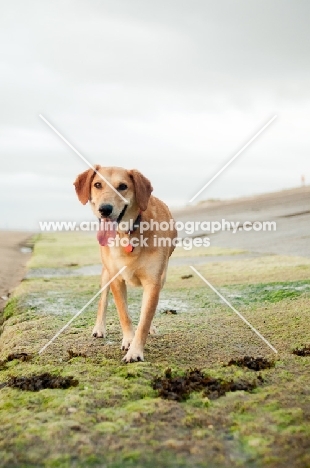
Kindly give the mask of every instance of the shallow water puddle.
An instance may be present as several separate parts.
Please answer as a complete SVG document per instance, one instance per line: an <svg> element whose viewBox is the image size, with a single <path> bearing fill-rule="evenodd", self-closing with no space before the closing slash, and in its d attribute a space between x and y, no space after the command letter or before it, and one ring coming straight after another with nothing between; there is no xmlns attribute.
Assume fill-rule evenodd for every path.
<svg viewBox="0 0 310 468"><path fill-rule="evenodd" d="M64 293L56 291L51 291L46 294L46 292L44 296L38 293L29 294L25 303L26 307L33 310L37 313L57 315L74 315L85 304L82 302L77 306L75 297L75 303L73 303L71 294L68 294L64 298Z"/></svg>
<svg viewBox="0 0 310 468"><path fill-rule="evenodd" d="M176 310L177 313L181 312L185 312L189 309L189 305L183 300L181 300L176 298L170 299L160 298L159 301L157 309L159 312L163 312L167 310Z"/></svg>
<svg viewBox="0 0 310 468"><path fill-rule="evenodd" d="M78 268L35 268L31 269L27 272L26 279L35 278L52 278L59 277L90 276L100 276L102 269L102 264L96 265L91 265Z"/></svg>
<svg viewBox="0 0 310 468"><path fill-rule="evenodd" d="M24 254L32 253L32 248L23 246L23 247L20 248L20 252Z"/></svg>
<svg viewBox="0 0 310 468"><path fill-rule="evenodd" d="M26 278L46 278L74 276L91 276L100 275L102 270L102 265L100 264L89 265L76 268L76 264L72 264L71 268L32 268L27 273ZM172 257L169 261L169 266L185 266L194 264L219 263L236 260L236 258L241 259L245 259L257 257L257 254L242 254L237 256L235 255L204 256L198 257L199 256L191 257Z"/></svg>

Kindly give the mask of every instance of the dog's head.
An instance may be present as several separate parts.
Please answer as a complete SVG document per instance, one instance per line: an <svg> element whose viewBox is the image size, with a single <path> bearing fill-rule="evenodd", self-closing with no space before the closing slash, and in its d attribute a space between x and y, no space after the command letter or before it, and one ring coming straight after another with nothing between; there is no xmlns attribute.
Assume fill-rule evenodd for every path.
<svg viewBox="0 0 310 468"><path fill-rule="evenodd" d="M97 172L92 169L87 170L78 176L74 183L77 195L81 203L85 204L89 201L96 217L118 222L123 219L125 212L129 214L134 213L138 210L145 211L147 207L151 193L153 189L149 180L137 170L128 170L116 167L102 167L96 164L95 168Z"/></svg>

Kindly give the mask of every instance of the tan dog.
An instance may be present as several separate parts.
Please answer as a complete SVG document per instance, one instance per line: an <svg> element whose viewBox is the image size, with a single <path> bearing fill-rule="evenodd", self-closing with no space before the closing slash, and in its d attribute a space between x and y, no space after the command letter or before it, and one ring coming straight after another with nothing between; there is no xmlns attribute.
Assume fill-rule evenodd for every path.
<svg viewBox="0 0 310 468"><path fill-rule="evenodd" d="M113 227L106 228L107 224L100 230L97 237L101 246L101 256L103 265L102 278L102 287L106 284L125 266L126 268L112 281L110 285L117 309L123 333L122 350L128 351L123 359L125 362L144 361L143 351L159 299L160 290L164 284L169 258L174 249L173 241L176 237L177 233L174 227L174 221L168 208L163 202L151 195L153 189L149 180L136 170L128 170L116 167L102 167L97 165L94 170L90 169L79 175L74 183L79 200L84 204L89 201L95 216L101 220L113 222ZM133 286L142 286L144 290L139 323L135 333L128 313L126 284ZM94 337L105 337L106 331L106 315L109 287L103 290L99 304L97 318L93 333ZM144 245L137 245L137 240L140 236L140 228L151 220L161 223L169 224L168 230L153 230L152 226L143 232ZM163 246L156 246L158 238L164 238ZM118 242L128 243L127 247L121 246ZM128 226L131 222L131 228L128 233ZM103 180L98 173L103 176Z"/></svg>

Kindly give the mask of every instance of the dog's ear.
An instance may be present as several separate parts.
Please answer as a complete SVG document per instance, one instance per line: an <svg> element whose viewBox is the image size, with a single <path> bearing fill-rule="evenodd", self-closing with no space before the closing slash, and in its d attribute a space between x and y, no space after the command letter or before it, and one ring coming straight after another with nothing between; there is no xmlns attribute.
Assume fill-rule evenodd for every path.
<svg viewBox="0 0 310 468"><path fill-rule="evenodd" d="M133 170L128 171L130 177L132 178L135 188L136 202L137 200L138 205L142 211L146 210L153 188L149 180L144 176L137 170L133 169Z"/></svg>
<svg viewBox="0 0 310 468"><path fill-rule="evenodd" d="M77 176L77 177L74 183L75 188L79 201L84 205L88 202L90 198L90 194L91 184L94 177L96 173L93 169L90 169L86 171ZM97 172L100 169L101 165L97 165L94 166Z"/></svg>

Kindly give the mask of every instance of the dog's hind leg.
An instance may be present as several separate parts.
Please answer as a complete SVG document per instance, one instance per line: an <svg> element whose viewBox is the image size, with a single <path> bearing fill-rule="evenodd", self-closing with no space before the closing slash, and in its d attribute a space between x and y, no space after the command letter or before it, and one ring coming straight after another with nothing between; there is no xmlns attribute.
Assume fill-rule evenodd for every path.
<svg viewBox="0 0 310 468"><path fill-rule="evenodd" d="M96 322L92 334L93 336L99 338L104 338L106 335L106 316L108 301L109 285L102 292L99 302ZM109 282L109 274L107 270L103 267L101 278L101 287L102 287Z"/></svg>

